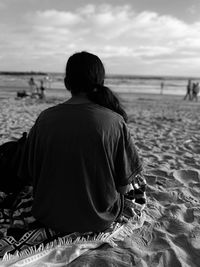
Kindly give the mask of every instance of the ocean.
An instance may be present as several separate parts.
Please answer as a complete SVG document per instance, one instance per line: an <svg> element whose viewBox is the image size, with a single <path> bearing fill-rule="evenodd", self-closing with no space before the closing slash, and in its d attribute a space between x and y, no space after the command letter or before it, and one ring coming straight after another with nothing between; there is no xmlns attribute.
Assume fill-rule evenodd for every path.
<svg viewBox="0 0 200 267"><path fill-rule="evenodd" d="M114 92L121 93L140 93L161 94L161 85L163 82L163 88L162 93L169 95L184 95L186 92L186 88L188 81L188 77L161 77L133 75L108 75L105 80L105 85L111 88ZM0 92L3 87L4 91L7 88L16 88L16 90L22 89L28 89L28 82L31 76L39 86L40 80L44 80L44 84L46 88L50 90L53 89L65 89L63 82L64 74L58 73L50 73L47 75L32 75L28 74L24 75L12 75L14 74L6 75L0 75ZM200 78L193 78L192 80L195 82L200 82Z"/></svg>

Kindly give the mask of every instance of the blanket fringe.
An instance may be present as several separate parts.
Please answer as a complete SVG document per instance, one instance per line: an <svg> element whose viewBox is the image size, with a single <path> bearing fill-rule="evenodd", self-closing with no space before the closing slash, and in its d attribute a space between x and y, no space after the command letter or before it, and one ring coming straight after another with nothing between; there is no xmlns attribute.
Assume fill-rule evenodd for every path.
<svg viewBox="0 0 200 267"><path fill-rule="evenodd" d="M25 266L46 256L54 250L55 248L60 249L64 249L68 247L76 245L80 247L80 249L87 249L100 247L99 246L104 243L109 243L112 247L117 246L116 242L122 240L126 237L131 235L135 229L140 228L144 221L143 216L134 217L130 219L127 223L122 225L117 223L112 233L100 233L92 237L89 235L85 237L79 236L74 240L69 236L60 237L51 242L46 245L41 244L39 247L35 246L26 249L20 252L17 252L13 255L9 253L5 253L4 257L0 263L0 266L6 267L15 264L14 266Z"/></svg>
<svg viewBox="0 0 200 267"><path fill-rule="evenodd" d="M41 244L38 248L35 246L26 249L20 252L17 252L13 255L9 253L5 253L5 254L1 262L6 264L3 266L9 266L8 263L11 264L15 263L16 261L20 261L20 264L16 265L17 266L24 266L28 263L33 262L37 260L46 256L47 255L56 248L62 248L69 247L75 245L81 245L81 248L88 247L90 248L90 244L92 245L96 244L98 246L102 244L107 242L111 244L113 246L115 245L113 241L108 239L110 234L101 233L96 236L92 237L89 236L85 237L78 237L74 240L72 240L72 238L66 236L66 237L59 238L51 242L50 242L46 245Z"/></svg>

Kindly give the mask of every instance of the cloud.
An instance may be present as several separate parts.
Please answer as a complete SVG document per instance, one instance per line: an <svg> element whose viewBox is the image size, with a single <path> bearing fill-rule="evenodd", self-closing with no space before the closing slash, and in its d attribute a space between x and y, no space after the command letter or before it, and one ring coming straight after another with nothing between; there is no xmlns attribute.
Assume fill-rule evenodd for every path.
<svg viewBox="0 0 200 267"><path fill-rule="evenodd" d="M112 58L120 58L144 62L167 61L173 62L188 59L197 61L198 55L200 51L200 21L190 24L168 15L160 15L155 12L145 11L138 13L131 7L127 5L117 6L112 6L107 4L101 5L90 4L77 9L74 11L60 11L55 9L43 10L39 10L35 12L30 12L23 17L21 24L4 27L0 25L0 29L5 34L0 39L1 43L0 50L12 54L20 54L20 48L24 56L38 58L59 58L59 62L67 60L64 58L71 54L75 51L86 50L99 54L107 62Z"/></svg>
<svg viewBox="0 0 200 267"><path fill-rule="evenodd" d="M41 11L37 11L32 18L33 18L33 21L32 22L36 25L42 25L47 27L51 26L60 27L64 27L69 26L80 23L81 23L82 20L80 15L79 17L79 14L77 14L70 12L59 11L51 9L52 10Z"/></svg>
<svg viewBox="0 0 200 267"><path fill-rule="evenodd" d="M37 12L33 17L33 22L35 26L35 30L39 32L43 29L51 38L56 37L58 41L69 41L73 39L80 41L80 45L88 45L88 47L99 46L104 45L106 53L108 46L119 48L119 50L113 48L116 54L126 50L128 55L130 51L130 48L136 51L141 45L146 46L145 43L151 46L153 56L157 48L158 50L157 54L173 51L180 47L180 42L182 42L182 48L188 49L189 48L185 40L191 39L194 41L190 44L190 48L196 45L199 33L199 23L195 23L191 25L185 23L171 16L161 16L154 12L150 12L146 11L138 14L128 6L113 7L109 5L96 6L94 5L89 5L74 12L60 12L55 10L43 11ZM148 46L147 48L143 50L144 55L150 53ZM113 52L110 49L110 52L113 56ZM139 53L141 56L141 48ZM123 50L125 46L127 49Z"/></svg>

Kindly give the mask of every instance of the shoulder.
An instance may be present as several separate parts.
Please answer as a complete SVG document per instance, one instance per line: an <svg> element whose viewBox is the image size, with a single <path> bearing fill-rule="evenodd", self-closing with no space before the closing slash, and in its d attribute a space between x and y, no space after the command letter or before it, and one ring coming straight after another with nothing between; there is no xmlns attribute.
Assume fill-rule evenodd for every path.
<svg viewBox="0 0 200 267"><path fill-rule="evenodd" d="M39 114L38 118L42 118L47 117L52 114L58 112L62 109L62 104L57 104L57 105L50 107L44 110Z"/></svg>
<svg viewBox="0 0 200 267"><path fill-rule="evenodd" d="M96 109L99 113L104 115L116 122L120 122L118 123L124 122L124 121L123 117L119 114L108 108L101 106L97 104L94 104Z"/></svg>
<svg viewBox="0 0 200 267"><path fill-rule="evenodd" d="M121 138L119 137L123 135L123 133L127 131L127 125L123 117L119 114L107 108L97 105L95 106L97 116L96 117L96 121L97 123L104 133L104 134L107 133L110 137L117 138Z"/></svg>

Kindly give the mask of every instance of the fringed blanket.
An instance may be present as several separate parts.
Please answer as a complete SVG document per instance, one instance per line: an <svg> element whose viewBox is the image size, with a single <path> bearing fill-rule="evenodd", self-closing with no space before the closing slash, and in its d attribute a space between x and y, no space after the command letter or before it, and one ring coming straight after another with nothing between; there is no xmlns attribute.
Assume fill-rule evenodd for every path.
<svg viewBox="0 0 200 267"><path fill-rule="evenodd" d="M48 228L41 226L34 218L31 213L32 199L32 187L27 187L17 196L7 195L0 191L0 266L76 266L104 266L110 266L103 263L106 257L101 257L100 263L98 260L98 265L92 261L88 262L84 262L83 258L78 257L87 252L88 255L96 253L111 255L107 253L111 248L115 248L112 253L117 249L117 242L123 239L143 224L143 211L146 202L145 189L145 180L140 178L133 186L133 190L126 195L124 203L124 209L121 217L118 221L113 223L109 229L102 233L95 233L89 232L84 234L74 233L69 235L63 236ZM119 263L119 266L128 266L123 265Z"/></svg>

